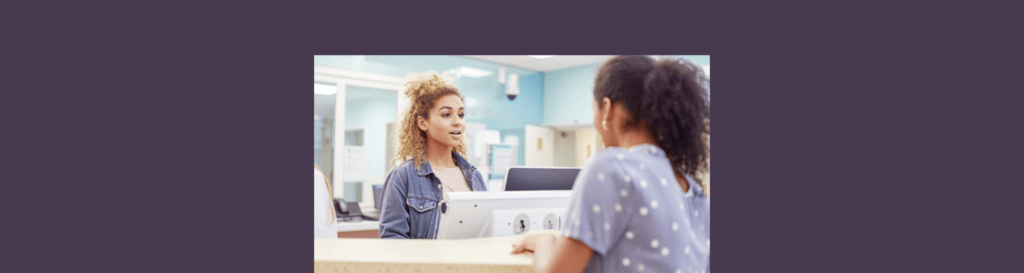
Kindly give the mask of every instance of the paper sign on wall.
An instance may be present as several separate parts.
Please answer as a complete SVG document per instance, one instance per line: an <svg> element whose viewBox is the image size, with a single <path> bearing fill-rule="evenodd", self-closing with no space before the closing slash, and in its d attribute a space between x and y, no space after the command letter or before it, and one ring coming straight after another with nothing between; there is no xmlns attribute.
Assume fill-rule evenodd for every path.
<svg viewBox="0 0 1024 273"><path fill-rule="evenodd" d="M343 152L343 161L344 169L343 174L345 182L358 182L367 180L368 153L366 148L361 146L345 146Z"/></svg>
<svg viewBox="0 0 1024 273"><path fill-rule="evenodd" d="M511 145L495 144L490 146L491 148L491 160L493 168L489 179L501 179L503 178L508 167L516 165L516 156Z"/></svg>

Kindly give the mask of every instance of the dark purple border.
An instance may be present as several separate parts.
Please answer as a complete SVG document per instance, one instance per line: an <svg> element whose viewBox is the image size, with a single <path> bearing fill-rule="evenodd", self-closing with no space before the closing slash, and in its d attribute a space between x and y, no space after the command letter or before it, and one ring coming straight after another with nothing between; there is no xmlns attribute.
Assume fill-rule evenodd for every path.
<svg viewBox="0 0 1024 273"><path fill-rule="evenodd" d="M308 124L310 61L311 54L368 55L581 54L713 55L716 65L715 112L715 269L726 272L942 272L973 272L987 264L969 256L987 249L983 233L966 230L979 224L962 204L985 202L1008 208L995 196L1019 191L981 191L970 176L953 170L984 171L973 159L992 159L986 155L953 156L962 143L979 141L972 128L992 121L962 116L961 104L983 96L966 95L976 86L948 84L953 72L973 68L952 65L941 54L927 46L902 46L886 42L907 36L907 29L897 27L860 29L869 25L893 25L872 14L887 8L830 8L864 16L830 15L797 11L804 5L728 4L714 8L683 3L671 8L629 4L578 3L569 8L546 2L544 9L517 2L449 15L424 11L445 5L419 2L369 15L365 3L337 6L321 3L292 10L281 5L236 4L198 9L165 10L173 15L151 15L178 24L138 22L140 16L100 23L52 41L74 47L60 55L54 51L25 56L68 56L64 58L25 61L23 69L73 71L56 82L51 78L31 79L22 92L67 111L59 116L32 109L16 111L37 121L15 124L6 132L31 132L36 143L11 151L27 165L46 166L16 181L41 197L24 200L23 216L52 218L49 223L29 221L26 240L20 249L54 258L36 263L53 272L60 266L75 271L119 269L154 272L289 272L309 270L311 251L308 233L308 188L299 185L299 173L308 173ZM56 101L38 85L64 91ZM67 23L76 26L101 14ZM994 109L1006 101L989 99ZM40 157L41 148L56 147Z"/></svg>

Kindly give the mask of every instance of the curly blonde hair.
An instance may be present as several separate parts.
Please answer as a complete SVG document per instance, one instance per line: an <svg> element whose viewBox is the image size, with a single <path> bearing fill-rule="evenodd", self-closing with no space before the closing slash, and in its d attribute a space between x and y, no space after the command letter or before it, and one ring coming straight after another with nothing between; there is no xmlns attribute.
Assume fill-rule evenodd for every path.
<svg viewBox="0 0 1024 273"><path fill-rule="evenodd" d="M434 107L437 100L448 95L457 95L461 101L464 98L456 86L452 83L453 79L444 75L439 75L432 70L421 74L410 73L407 81L404 85L403 92L411 101L409 108L405 111L400 130L396 131L399 147L392 165L397 166L396 162L403 162L411 158L417 166L423 164L426 152L426 143L427 139L426 132L419 129L417 125L417 117L429 118L429 111ZM459 146L453 149L468 160L466 139L464 137Z"/></svg>

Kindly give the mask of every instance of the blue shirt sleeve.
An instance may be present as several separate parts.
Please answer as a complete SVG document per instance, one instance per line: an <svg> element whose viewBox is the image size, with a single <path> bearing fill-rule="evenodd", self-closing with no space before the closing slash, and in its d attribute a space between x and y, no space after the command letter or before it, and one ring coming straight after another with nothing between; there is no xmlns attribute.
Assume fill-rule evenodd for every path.
<svg viewBox="0 0 1024 273"><path fill-rule="evenodd" d="M595 252L603 256L607 254L626 233L637 207L633 202L631 196L634 192L633 179L626 170L622 167L623 161L607 153L600 153L582 169L575 182L568 212L567 222L563 227L561 232L563 236L573 238L582 242L588 246Z"/></svg>

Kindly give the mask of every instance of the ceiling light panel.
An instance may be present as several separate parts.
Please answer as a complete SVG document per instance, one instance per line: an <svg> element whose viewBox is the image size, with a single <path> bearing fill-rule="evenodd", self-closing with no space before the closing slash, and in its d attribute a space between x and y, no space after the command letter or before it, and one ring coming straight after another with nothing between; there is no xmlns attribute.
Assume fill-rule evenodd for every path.
<svg viewBox="0 0 1024 273"><path fill-rule="evenodd" d="M462 76L474 78L479 78L488 76L492 74L493 74L493 72L485 70L469 67L465 66L461 66L459 70L460 75Z"/></svg>
<svg viewBox="0 0 1024 273"><path fill-rule="evenodd" d="M331 95L336 94L337 90L338 89L334 86L318 84L314 84L314 94Z"/></svg>

